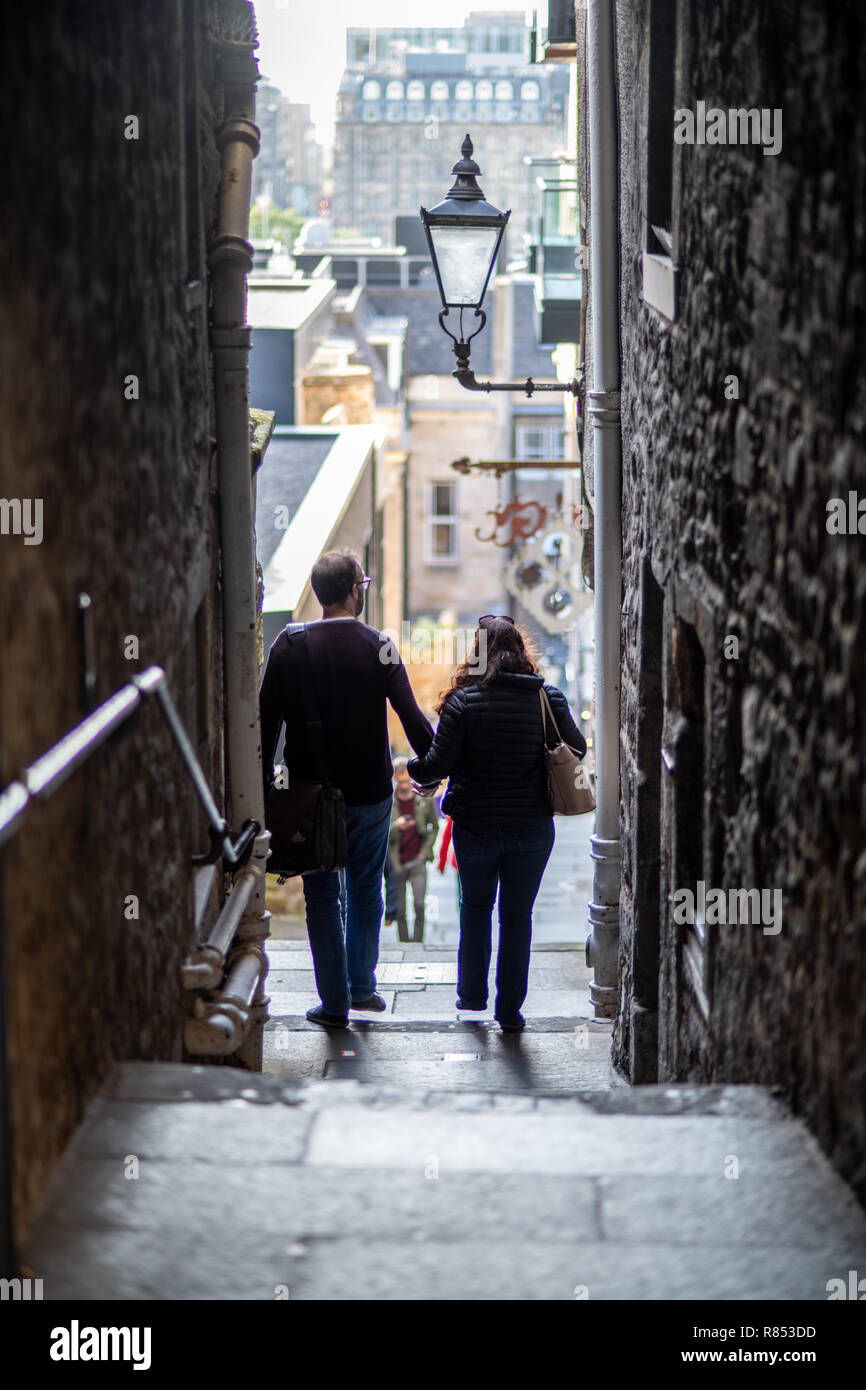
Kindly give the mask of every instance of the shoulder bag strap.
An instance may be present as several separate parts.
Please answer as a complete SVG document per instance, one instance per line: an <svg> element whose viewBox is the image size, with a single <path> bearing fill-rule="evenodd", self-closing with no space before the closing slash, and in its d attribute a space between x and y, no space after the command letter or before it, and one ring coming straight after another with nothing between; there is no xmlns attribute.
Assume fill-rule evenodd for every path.
<svg viewBox="0 0 866 1390"><path fill-rule="evenodd" d="M555 717L546 692L542 686L538 688L540 697L545 748L548 748L548 742L547 719L548 715L555 731L558 743L562 743L562 738L556 723Z"/></svg>
<svg viewBox="0 0 866 1390"><path fill-rule="evenodd" d="M319 780L323 783L329 782L324 742L322 722L314 699L313 682L313 673L308 644L306 627L289 634L290 645L300 654L300 668L301 693L308 736L313 757L318 769Z"/></svg>

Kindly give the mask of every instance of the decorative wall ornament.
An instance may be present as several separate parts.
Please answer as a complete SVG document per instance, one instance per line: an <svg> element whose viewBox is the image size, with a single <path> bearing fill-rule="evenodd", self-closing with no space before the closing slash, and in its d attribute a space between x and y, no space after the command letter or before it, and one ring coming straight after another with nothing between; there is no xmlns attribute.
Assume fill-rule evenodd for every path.
<svg viewBox="0 0 866 1390"><path fill-rule="evenodd" d="M516 497L502 507L489 509L485 515L493 518L492 528L489 535L481 535L481 528L476 528L475 535L479 541L493 543L502 548L508 547L530 539L550 523L558 521L571 528L581 528L581 509L579 505L564 506L561 492L557 496L555 504L543 503L533 499L522 501Z"/></svg>

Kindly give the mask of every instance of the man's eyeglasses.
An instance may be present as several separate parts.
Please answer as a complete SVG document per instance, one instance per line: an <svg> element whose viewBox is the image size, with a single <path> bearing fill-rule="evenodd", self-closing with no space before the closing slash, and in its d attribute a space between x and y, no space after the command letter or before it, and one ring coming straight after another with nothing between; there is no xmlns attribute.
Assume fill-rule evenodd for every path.
<svg viewBox="0 0 866 1390"><path fill-rule="evenodd" d="M495 620L504 621L513 625L515 624L515 620L510 615L503 615L487 614L480 617L478 621L479 625L489 620Z"/></svg>
<svg viewBox="0 0 866 1390"><path fill-rule="evenodd" d="M364 575L362 578L356 581L357 586L367 590L372 582L372 578Z"/></svg>

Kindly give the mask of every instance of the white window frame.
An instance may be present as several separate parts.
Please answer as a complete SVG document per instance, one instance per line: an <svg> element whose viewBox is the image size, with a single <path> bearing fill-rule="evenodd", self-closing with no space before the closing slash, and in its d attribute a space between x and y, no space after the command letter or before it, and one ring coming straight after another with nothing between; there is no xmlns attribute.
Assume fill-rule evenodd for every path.
<svg viewBox="0 0 866 1390"><path fill-rule="evenodd" d="M425 510L425 563L430 566L443 567L453 567L459 563L459 499L457 482L449 479L429 480L426 485ZM452 544L448 555L436 554L433 541L434 528L441 525L450 525ZM453 511L448 515L434 513L435 488L448 487L451 491Z"/></svg>
<svg viewBox="0 0 866 1390"><path fill-rule="evenodd" d="M534 462L544 460L556 461L565 460L565 431L563 427L539 422L539 424L518 424L515 429L515 456L518 461ZM516 476L519 481L541 481L550 477L555 470L517 469ZM530 444L529 435L538 435L538 444Z"/></svg>

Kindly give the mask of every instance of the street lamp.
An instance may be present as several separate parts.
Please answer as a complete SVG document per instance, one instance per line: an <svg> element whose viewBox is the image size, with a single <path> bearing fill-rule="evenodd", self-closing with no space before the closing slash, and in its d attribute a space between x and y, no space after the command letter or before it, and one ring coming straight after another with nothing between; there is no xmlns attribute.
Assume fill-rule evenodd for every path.
<svg viewBox="0 0 866 1390"><path fill-rule="evenodd" d="M482 306L511 210L503 213L486 201L475 177L482 171L472 157L473 145L468 133L461 148L462 157L452 168L455 180L444 201L429 211L422 207L420 211L443 307L439 314L440 326L452 340L457 366L453 374L465 389L486 391L524 391L529 398L537 391L568 391L578 396L578 382L535 383L530 376L524 382L508 383L477 382L469 363L471 341L485 327L486 319ZM464 313L470 310L480 322L473 332L464 333ZM457 333L452 333L445 321L453 309L457 314Z"/></svg>

